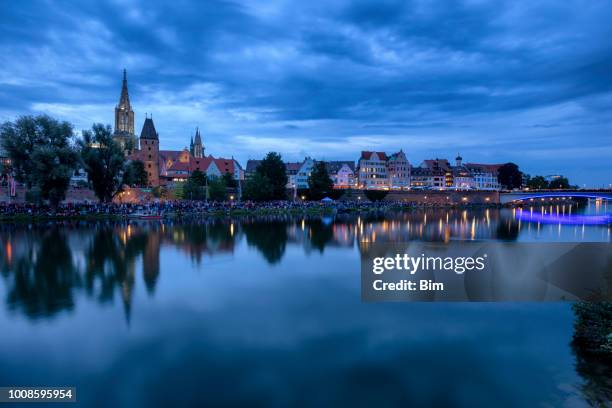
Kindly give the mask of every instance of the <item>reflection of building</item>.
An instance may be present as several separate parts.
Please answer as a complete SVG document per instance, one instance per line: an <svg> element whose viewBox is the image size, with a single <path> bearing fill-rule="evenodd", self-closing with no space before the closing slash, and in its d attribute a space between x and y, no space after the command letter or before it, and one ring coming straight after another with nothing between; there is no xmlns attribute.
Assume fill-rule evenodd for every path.
<svg viewBox="0 0 612 408"><path fill-rule="evenodd" d="M115 126L114 139L127 149L130 159L143 161L148 177L149 185L153 187L166 184L172 181L182 181L188 178L193 171L198 170L203 172L210 176L221 176L228 172L237 180L241 180L245 177L242 169L235 159L216 158L211 155L205 157L205 150L199 128L196 128L195 140L191 140L190 149L174 151L170 150L160 150L160 145L159 135L155 128L152 116L146 116L138 142L134 135L134 116L129 97L126 72L124 71L121 94L119 102L115 109Z"/></svg>

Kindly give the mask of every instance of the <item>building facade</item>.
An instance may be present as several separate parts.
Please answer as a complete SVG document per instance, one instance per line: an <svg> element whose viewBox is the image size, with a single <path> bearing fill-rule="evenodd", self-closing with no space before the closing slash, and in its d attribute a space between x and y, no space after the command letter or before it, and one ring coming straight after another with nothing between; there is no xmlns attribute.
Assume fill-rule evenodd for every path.
<svg viewBox="0 0 612 408"><path fill-rule="evenodd" d="M135 120L129 97L127 81L127 73L124 68L121 92L119 102L115 109L115 115L113 139L121 145L128 153L133 150L138 148L135 133L134 122Z"/></svg>
<svg viewBox="0 0 612 408"><path fill-rule="evenodd" d="M401 149L400 151L389 156L387 163L387 171L389 186L390 189L408 189L410 186L410 178L411 168L404 152Z"/></svg>
<svg viewBox="0 0 612 408"><path fill-rule="evenodd" d="M355 170L355 163L351 161L327 161L325 163L327 171L334 184L334 188L339 189L356 188L358 183L358 182Z"/></svg>
<svg viewBox="0 0 612 408"><path fill-rule="evenodd" d="M160 138L152 117L146 116L138 141L134 136L134 112L130 103L128 90L127 75L124 69L120 100L115 110L115 129L113 138L125 148L129 160L138 160L143 162L148 178L149 187L155 187L165 185L169 183L185 181L194 171L198 170L211 177L220 177L229 172L236 181L244 180L244 172L238 162L233 158L216 158L211 155L206 156L201 134L199 128L196 128L195 139L191 140L190 149L178 150L160 150Z"/></svg>
<svg viewBox="0 0 612 408"><path fill-rule="evenodd" d="M389 183L387 169L387 156L384 152L362 151L358 163L358 187L364 189L389 189Z"/></svg>

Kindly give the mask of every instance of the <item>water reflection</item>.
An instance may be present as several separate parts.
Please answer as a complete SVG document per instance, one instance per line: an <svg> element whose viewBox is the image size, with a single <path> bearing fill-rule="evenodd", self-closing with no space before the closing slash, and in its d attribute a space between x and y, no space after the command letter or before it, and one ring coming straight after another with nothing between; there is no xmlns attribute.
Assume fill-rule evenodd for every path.
<svg viewBox="0 0 612 408"><path fill-rule="evenodd" d="M477 309L477 305L444 304L364 305L359 303L358 272L359 252L371 242L503 240L508 241L610 241L609 225L545 225L516 218L512 210L464 210L456 209L316 217L274 216L200 220L189 222L71 222L40 224L0 224L0 293L12 319L8 336L0 343L5 349L30 351L20 343L33 337L33 329L20 323L50 322L45 328L64 343L61 322L72 324L81 336L92 324L108 346L98 346L109 355L120 355L109 371L109 382L129 368L147 366L152 374L162 365L141 349L143 343L133 344L135 352L123 354L109 343L127 342L121 330L149 330L144 337L158 338L160 346L143 344L163 354L165 344L184 348L184 357L168 360L169 371L176 372L174 364L187 363L195 371L208 364L220 365L230 376L252 384L237 373L249 368L233 362L237 352L258 367L278 367L279 381L288 377L282 363L286 357L286 345L295 340L295 353L303 360L291 381L304 387L319 387L320 374L309 376L308 371L313 364L330 373L329 384L336 384L333 397L353 402L373 396L366 391L351 401L353 389L372 390L372 376L376 369L386 385L398 380L397 387L405 386L420 375L407 369L417 362L450 376L465 377L464 367L478 365L483 381L496 375L496 384L512 384L511 373L537 373L539 380L550 377L541 364L528 367L545 334L538 331L545 320L551 338L567 338L564 327L571 331L571 312L564 305L546 305L541 309L519 306L518 317L502 303ZM576 353L576 373L568 362L568 370L584 378L584 387L579 390L585 401L603 401L609 397L609 368ZM486 371L498 364L509 364L503 347L517 347L521 363L504 373ZM524 324L531 324L532 343L522 343ZM228 309L201 308L221 299L232 307ZM570 355L567 343L553 342L559 355ZM521 337L500 348L489 347L519 333ZM533 386L531 398L522 402L534 402L544 386ZM378 344L378 352L364 362L363 353ZM590 208L565 207L566 213L586 213ZM104 310L115 309L118 315L103 321ZM501 315L517 321L495 327ZM18 374L23 361L16 358L11 374ZM178 381L190 395L202 385L190 387ZM449 371L448 361L455 359L458 369ZM64 372L56 377L70 384ZM405 347L407 343L416 349L415 354ZM202 344L214 350L207 355ZM9 368L7 356L0 363ZM23 371L23 375L30 379L31 371ZM222 350L233 349L225 358ZM218 392L212 385L207 394ZM326 349L325 358L317 360ZM206 274L192 273L204 269Z"/></svg>
<svg viewBox="0 0 612 408"><path fill-rule="evenodd" d="M108 222L104 223L74 222L44 225L1 225L0 230L0 243L4 250L0 256L0 266L7 289L6 302L10 309L21 311L29 317L45 317L74 307L75 292L82 291L89 297L101 303L113 301L116 295L121 297L129 321L132 298L136 277L136 264L141 260L143 281L148 293L153 295L160 272L160 253L162 246L176 247L199 265L205 258L234 252L236 244L244 239L249 248L255 248L270 265L280 263L289 245L301 247L306 256L313 251L322 254L327 247L363 247L372 242L480 240L577 240L610 241L609 226L570 226L561 224L548 228L516 217L516 210L438 210L362 215L339 215L335 217L298 217L286 216L246 217L238 220L228 219L202 220L195 222ZM564 208L568 215L573 209Z"/></svg>

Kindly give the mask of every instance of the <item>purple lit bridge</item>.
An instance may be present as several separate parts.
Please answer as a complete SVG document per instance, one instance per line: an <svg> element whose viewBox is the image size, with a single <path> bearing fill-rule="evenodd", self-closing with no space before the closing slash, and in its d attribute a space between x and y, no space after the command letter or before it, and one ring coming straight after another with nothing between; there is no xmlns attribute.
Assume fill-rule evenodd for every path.
<svg viewBox="0 0 612 408"><path fill-rule="evenodd" d="M569 190L567 191L527 191L503 193L500 194L500 201L502 204L515 203L523 203L527 204L532 203L556 201L561 203L565 200L576 199L575 198L612 201L612 191L608 190L587 191L587 190ZM537 222L559 224L566 224L599 225L612 224L612 214L590 215L568 214L549 213L545 211L529 210L525 210L521 209L516 211L515 215L517 219L532 222Z"/></svg>
<svg viewBox="0 0 612 408"><path fill-rule="evenodd" d="M522 201L524 202L547 201L557 198L561 200L566 199L579 198L608 200L608 201L612 200L612 190L570 190L562 191L556 190L554 191L522 191L504 192L500 193L500 203L505 204Z"/></svg>

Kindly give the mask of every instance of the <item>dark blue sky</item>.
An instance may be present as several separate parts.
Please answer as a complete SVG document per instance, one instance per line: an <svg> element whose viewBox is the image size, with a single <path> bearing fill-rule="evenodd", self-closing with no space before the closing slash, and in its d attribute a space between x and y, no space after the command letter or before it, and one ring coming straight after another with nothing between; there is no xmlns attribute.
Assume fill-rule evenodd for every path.
<svg viewBox="0 0 612 408"><path fill-rule="evenodd" d="M207 152L216 156L234 156L243 162L277 149L290 161L308 155L322 159L356 159L360 150L404 150L413 165L432 157L454 158L458 151L468 162L517 162L528 174L567 174L574 183L602 186L612 182L612 8L610 1L396 1L247 1L242 3L223 1L113 1L88 2L3 1L0 7L0 120L11 120L21 114L44 112L71 121L79 131L95 122L112 123L114 105L118 102L122 69L126 66L138 134L146 112L152 113L164 149L185 147L196 126L201 127Z"/></svg>

